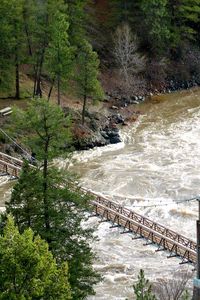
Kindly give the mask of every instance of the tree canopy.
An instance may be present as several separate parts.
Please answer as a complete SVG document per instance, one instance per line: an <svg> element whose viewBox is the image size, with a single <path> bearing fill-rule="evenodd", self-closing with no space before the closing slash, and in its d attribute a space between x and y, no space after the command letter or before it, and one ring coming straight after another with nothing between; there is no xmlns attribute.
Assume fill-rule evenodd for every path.
<svg viewBox="0 0 200 300"><path fill-rule="evenodd" d="M46 299L71 300L71 293L68 278L68 267L67 263L63 263L58 267L52 254L48 249L48 244L38 236L34 237L34 232L29 228L25 230L21 235L14 223L13 217L9 216L3 233L0 237L0 299L8 299L12 300L21 299Z"/></svg>
<svg viewBox="0 0 200 300"><path fill-rule="evenodd" d="M94 293L94 285L99 281L100 277L93 269L92 264L95 256L89 244L94 240L93 233L93 229L83 227L81 224L87 220L84 210L89 207L88 199L74 182L75 178L66 171L58 170L52 163L53 158L63 153L64 145L69 142L69 137L67 125L68 120L65 117L60 107L45 100L41 99L37 99L32 103L26 112L18 110L15 117L15 129L20 133L22 129L30 135L27 144L36 154L37 166L33 167L25 164L21 175L13 190L10 202L6 204L6 212L12 214L21 233L29 226L35 232L48 242L51 251L58 262L67 261L69 265L69 271L70 275L69 280L71 286L73 299L85 299L86 296Z"/></svg>
<svg viewBox="0 0 200 300"><path fill-rule="evenodd" d="M84 40L79 50L77 59L78 61L77 73L75 79L77 83L78 90L78 94L80 95L83 100L82 119L82 124L84 124L86 105L86 104L88 97L90 97L94 100L99 100L103 99L103 95L104 95L102 88L98 80L98 73L99 63L100 63L96 52L92 49L91 45L85 40Z"/></svg>

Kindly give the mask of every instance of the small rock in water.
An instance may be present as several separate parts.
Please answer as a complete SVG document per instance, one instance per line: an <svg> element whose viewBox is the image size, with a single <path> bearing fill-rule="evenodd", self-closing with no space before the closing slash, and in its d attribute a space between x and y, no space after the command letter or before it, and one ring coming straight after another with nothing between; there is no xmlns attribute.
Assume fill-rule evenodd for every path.
<svg viewBox="0 0 200 300"><path fill-rule="evenodd" d="M115 110L116 110L120 109L118 107L113 105L111 108Z"/></svg>
<svg viewBox="0 0 200 300"><path fill-rule="evenodd" d="M121 140L119 136L120 135L115 136L110 138L110 143L112 144L116 144L121 142Z"/></svg>

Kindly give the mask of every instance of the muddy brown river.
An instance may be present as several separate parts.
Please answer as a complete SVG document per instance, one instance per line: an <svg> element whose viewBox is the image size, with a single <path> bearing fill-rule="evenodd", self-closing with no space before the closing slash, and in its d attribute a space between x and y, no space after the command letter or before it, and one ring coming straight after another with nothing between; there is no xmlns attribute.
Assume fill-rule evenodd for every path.
<svg viewBox="0 0 200 300"><path fill-rule="evenodd" d="M195 224L198 214L196 201L179 202L200 194L200 88L195 88L191 90L156 97L136 106L142 112L137 122L125 128L121 132L123 142L119 144L76 153L74 155L69 168L80 175L80 181L83 186L110 198L125 206L130 208L186 236L195 240ZM92 246L97 253L98 257L94 264L95 268L104 275L104 280L96 288L96 295L87 299L94 300L118 300L133 299L133 291L131 286L136 279L140 268L144 269L146 276L152 281L156 281L160 278L172 278L175 272L194 268L188 265L179 266L180 260L176 258L167 259L167 252L155 252L155 246L144 246L145 240L133 240L129 234L124 235L120 234L120 229L116 228L110 229L110 223L99 223L99 218L90 218L88 222L92 226L96 226L96 234L100 239ZM2 177L0 188L0 206L3 207L5 199L9 198L9 191L12 183L7 182L7 177ZM68 162L59 159L60 166L67 168Z"/></svg>

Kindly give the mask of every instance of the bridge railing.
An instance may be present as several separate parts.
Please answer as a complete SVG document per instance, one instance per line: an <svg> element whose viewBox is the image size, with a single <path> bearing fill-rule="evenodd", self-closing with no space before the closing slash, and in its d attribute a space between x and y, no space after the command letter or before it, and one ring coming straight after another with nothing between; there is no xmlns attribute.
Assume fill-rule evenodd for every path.
<svg viewBox="0 0 200 300"><path fill-rule="evenodd" d="M23 164L23 161L16 158L10 156L1 152L0 153L0 171L4 173L15 177L19 177Z"/></svg>
<svg viewBox="0 0 200 300"><path fill-rule="evenodd" d="M156 222L129 209L122 206L115 202L90 191L88 192L96 198L91 202L94 207L96 214L101 216L107 220L122 226L122 227L127 228L134 233L140 233L142 236L163 247L171 252L175 252L177 256L180 256L185 259L195 264L196 262L196 256L197 244L192 240Z"/></svg>
<svg viewBox="0 0 200 300"><path fill-rule="evenodd" d="M110 221L118 226L122 226L124 229L128 229L128 232L132 232L139 236L140 236L153 243L158 245L158 250L168 250L170 253L170 257L175 256L179 256L183 258L183 262L189 262L196 263L196 252L197 246L195 242L180 234L158 223L127 208L122 206L115 202L88 190L84 188L81 190L94 196L94 200L91 200L91 205L96 214L107 221ZM5 154L0 152L0 167L1 171L5 172L10 175L17 177L19 177L20 172L23 164L23 161L9 156Z"/></svg>
<svg viewBox="0 0 200 300"><path fill-rule="evenodd" d="M22 167L23 163L23 161L19 159L15 158L1 152L0 153L0 160L11 165L13 165L18 167Z"/></svg>

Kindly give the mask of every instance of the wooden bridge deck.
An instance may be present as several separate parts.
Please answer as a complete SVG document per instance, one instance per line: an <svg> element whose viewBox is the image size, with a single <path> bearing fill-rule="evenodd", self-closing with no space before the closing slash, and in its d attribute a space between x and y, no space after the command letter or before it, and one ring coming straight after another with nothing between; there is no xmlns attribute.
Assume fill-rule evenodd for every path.
<svg viewBox="0 0 200 300"><path fill-rule="evenodd" d="M150 244L154 244L158 246L157 251L167 250L169 253L169 257L174 257L176 256L181 258L183 263L188 263L196 264L197 258L197 244L192 240L184 236L179 234L172 230L154 221L131 210L121 206L117 203L99 195L89 191L83 188L83 191L92 194L95 200L91 200L91 206L95 216L101 217L102 221L108 221L112 223L112 227L121 226L123 229L122 233L133 233L134 235L133 239L142 238L146 239L146 245ZM17 159L0 152L0 172L8 174L12 176L19 177L20 172L23 164L23 161Z"/></svg>
<svg viewBox="0 0 200 300"><path fill-rule="evenodd" d="M20 174L21 168L22 170L23 161L16 158L14 158L8 155L1 152L0 153L0 171L1 173L10 175L18 178Z"/></svg>

